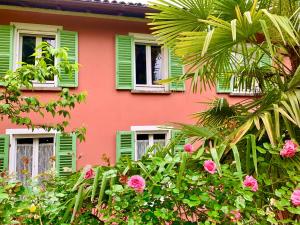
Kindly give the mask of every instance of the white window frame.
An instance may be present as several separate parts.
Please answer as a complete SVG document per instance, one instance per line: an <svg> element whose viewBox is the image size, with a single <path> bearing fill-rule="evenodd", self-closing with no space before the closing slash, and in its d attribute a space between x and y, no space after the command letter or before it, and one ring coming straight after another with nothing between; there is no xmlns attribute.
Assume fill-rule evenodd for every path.
<svg viewBox="0 0 300 225"><path fill-rule="evenodd" d="M250 88L245 86L246 87L239 87L243 84L241 83L238 88L235 88L235 83L240 81L236 81L237 77L236 76L232 76L230 83L231 93L229 94L233 95L252 96L261 93L259 85L257 81L252 81L252 84Z"/></svg>
<svg viewBox="0 0 300 225"><path fill-rule="evenodd" d="M252 84L250 88L246 87L241 87L242 83L237 87L239 88L235 88L235 83L240 81L236 81L237 77L238 76L233 75L231 78L230 83L230 95L243 96L253 96L257 94L261 93L258 82L256 81L252 81ZM231 53L237 56L240 54L236 52L237 53ZM242 62L243 59L241 54L241 58L240 61ZM250 48L250 45L249 46Z"/></svg>
<svg viewBox="0 0 300 225"><path fill-rule="evenodd" d="M154 142L153 134L166 134L166 138L165 139L167 145L170 140L171 140L171 132L172 128L171 127L157 126L132 126L130 130L134 132L134 138L135 154L135 158L136 162L138 160L137 141L137 135L140 134L148 134L149 136L149 146L153 146Z"/></svg>
<svg viewBox="0 0 300 225"><path fill-rule="evenodd" d="M55 145L56 135L58 132L54 130L50 130L49 132L43 129L33 129L35 130L27 129L6 129L6 134L10 136L9 158L9 174L11 174L15 175L16 174L17 156L17 151L16 153L17 147L17 139L24 138L32 138L33 140L33 153L32 178L36 177L38 174L38 140L39 138L52 137L54 138L53 149L53 153L55 157ZM55 161L53 164L53 170L55 167Z"/></svg>
<svg viewBox="0 0 300 225"><path fill-rule="evenodd" d="M139 91L161 92L165 92L169 91L169 86L164 84L165 85L158 85L152 84L151 51L151 46L155 45L160 46L157 42L155 37L151 35L147 34L134 33L130 33L129 35L134 37L134 43L132 48L133 56L132 68L133 74L134 90ZM147 83L146 85L140 84L136 84L136 63L135 46L136 44L145 45L146 47L146 75ZM168 49L162 46L161 45L162 57L162 72L163 76L162 79L167 79L168 71Z"/></svg>
<svg viewBox="0 0 300 225"><path fill-rule="evenodd" d="M63 26L56 26L48 25L36 24L18 23L12 22L11 25L15 26L14 41L14 47L13 68L15 70L22 65L19 64L22 60L22 36L27 35L37 36L37 37L36 43L39 44L41 42L42 38L41 36L51 36L55 37L56 44L55 48L58 47L58 30L62 30ZM43 83L33 80L32 83L34 88L49 88L58 87L58 78L59 77L55 76L53 81L46 81ZM55 58L54 65L58 64L57 63L57 60Z"/></svg>

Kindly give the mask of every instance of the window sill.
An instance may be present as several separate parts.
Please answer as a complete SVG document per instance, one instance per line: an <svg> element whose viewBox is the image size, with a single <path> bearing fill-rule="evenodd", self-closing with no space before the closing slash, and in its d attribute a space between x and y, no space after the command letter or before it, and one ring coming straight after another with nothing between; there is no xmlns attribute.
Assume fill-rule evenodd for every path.
<svg viewBox="0 0 300 225"><path fill-rule="evenodd" d="M58 92L62 90L62 88L60 87L41 87L35 86L37 87L27 88L21 88L21 90L26 91L49 91Z"/></svg>
<svg viewBox="0 0 300 225"><path fill-rule="evenodd" d="M159 90L131 90L131 93L134 94L163 94L167 95L171 94L171 91Z"/></svg>
<svg viewBox="0 0 300 225"><path fill-rule="evenodd" d="M262 94L260 93L229 93L230 96L259 96Z"/></svg>

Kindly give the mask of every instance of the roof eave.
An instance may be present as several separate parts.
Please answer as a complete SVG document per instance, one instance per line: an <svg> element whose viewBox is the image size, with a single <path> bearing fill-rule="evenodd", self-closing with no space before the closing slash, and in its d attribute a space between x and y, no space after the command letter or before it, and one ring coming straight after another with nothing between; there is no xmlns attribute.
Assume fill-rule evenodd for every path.
<svg viewBox="0 0 300 225"><path fill-rule="evenodd" d="M58 10L63 11L78 12L98 14L127 17L136 18L145 18L145 13L154 12L154 10L141 4L131 4L107 2L100 1L80 0L20 0L0 0L0 5L6 5L13 6L26 7L46 9Z"/></svg>

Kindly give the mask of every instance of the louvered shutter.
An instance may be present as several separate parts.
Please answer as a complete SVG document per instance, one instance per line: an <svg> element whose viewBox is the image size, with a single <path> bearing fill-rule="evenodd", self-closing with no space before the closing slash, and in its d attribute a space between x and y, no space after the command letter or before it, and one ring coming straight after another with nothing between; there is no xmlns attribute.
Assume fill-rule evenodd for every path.
<svg viewBox="0 0 300 225"><path fill-rule="evenodd" d="M134 132L128 131L119 131L117 132L116 145L116 150L117 162L120 161L121 158L126 157L130 159L135 160L135 153L134 136Z"/></svg>
<svg viewBox="0 0 300 225"><path fill-rule="evenodd" d="M182 134L183 133L177 130L172 130L171 133L172 140L175 141L176 145L174 147L174 152L178 152L183 151L184 147L184 146L187 142L187 138Z"/></svg>
<svg viewBox="0 0 300 225"><path fill-rule="evenodd" d="M263 54L261 58L259 63L259 67L265 67L267 68L272 66L272 59L269 55L265 54Z"/></svg>
<svg viewBox="0 0 300 225"><path fill-rule="evenodd" d="M131 90L133 87L133 71L132 67L133 61L133 52L132 54L134 41L133 37L129 36L117 35L116 38L116 88L122 90Z"/></svg>
<svg viewBox="0 0 300 225"><path fill-rule="evenodd" d="M8 170L8 163L9 141L9 135L0 135L0 171L7 170Z"/></svg>
<svg viewBox="0 0 300 225"><path fill-rule="evenodd" d="M59 33L58 43L59 47L68 49L68 59L70 63L75 64L73 63L78 63L78 34L77 32L62 30ZM59 86L64 87L77 87L78 85L78 71L75 72L75 71L70 74L64 70L61 70L60 73Z"/></svg>
<svg viewBox="0 0 300 225"><path fill-rule="evenodd" d="M76 136L75 134L65 135L61 134L57 134L56 137L56 169L58 176L66 177L76 171Z"/></svg>
<svg viewBox="0 0 300 225"><path fill-rule="evenodd" d="M172 50L169 50L169 78L172 78L177 77L183 75L184 71L183 70L183 66L180 58L175 55ZM173 91L184 91L185 89L185 82L183 81L179 81L181 82L171 82L170 86L170 90Z"/></svg>
<svg viewBox="0 0 300 225"><path fill-rule="evenodd" d="M13 26L5 25L0 25L0 76L4 76L8 70L12 69L13 63Z"/></svg>
<svg viewBox="0 0 300 225"><path fill-rule="evenodd" d="M224 74L220 74L218 75L217 84L217 93L231 93L232 89L231 88L231 76L225 73Z"/></svg>

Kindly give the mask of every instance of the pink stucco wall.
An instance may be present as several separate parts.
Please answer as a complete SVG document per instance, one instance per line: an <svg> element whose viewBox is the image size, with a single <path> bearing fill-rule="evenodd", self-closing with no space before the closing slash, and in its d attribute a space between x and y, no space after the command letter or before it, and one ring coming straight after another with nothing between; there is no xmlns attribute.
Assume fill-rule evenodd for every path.
<svg viewBox="0 0 300 225"><path fill-rule="evenodd" d="M76 107L72 114L70 129L81 126L85 126L87 130L86 142L82 143L78 143L78 155L82 155L82 158L77 161L78 169L86 164L100 164L103 152L110 157L112 164L115 160L115 135L118 130L130 130L130 126L157 125L161 125L173 122L180 122L189 123L193 121L191 115L193 113L202 110L204 105L197 103L211 100L215 98L216 94L215 90L209 90L203 93L192 94L187 83L186 93L173 93L169 95L139 94L133 94L129 91L117 91L115 88L115 34L126 34L130 32L143 33L148 33L149 31L146 24L141 22L132 22L82 17L69 16L5 10L0 10L0 24L8 24L11 22L20 22L63 26L67 30L77 31L79 34L79 62L81 65L79 76L79 87L73 90L77 92L84 91L88 92L87 102ZM39 96L43 99L54 99L58 93L42 91L36 91L34 92L26 92L26 95L35 95ZM5 133L5 129L17 127L6 121L0 122L0 133ZM45 118L47 119L35 118L37 122L50 121L57 121L58 119ZM230 98L231 102L241 101L240 97Z"/></svg>

